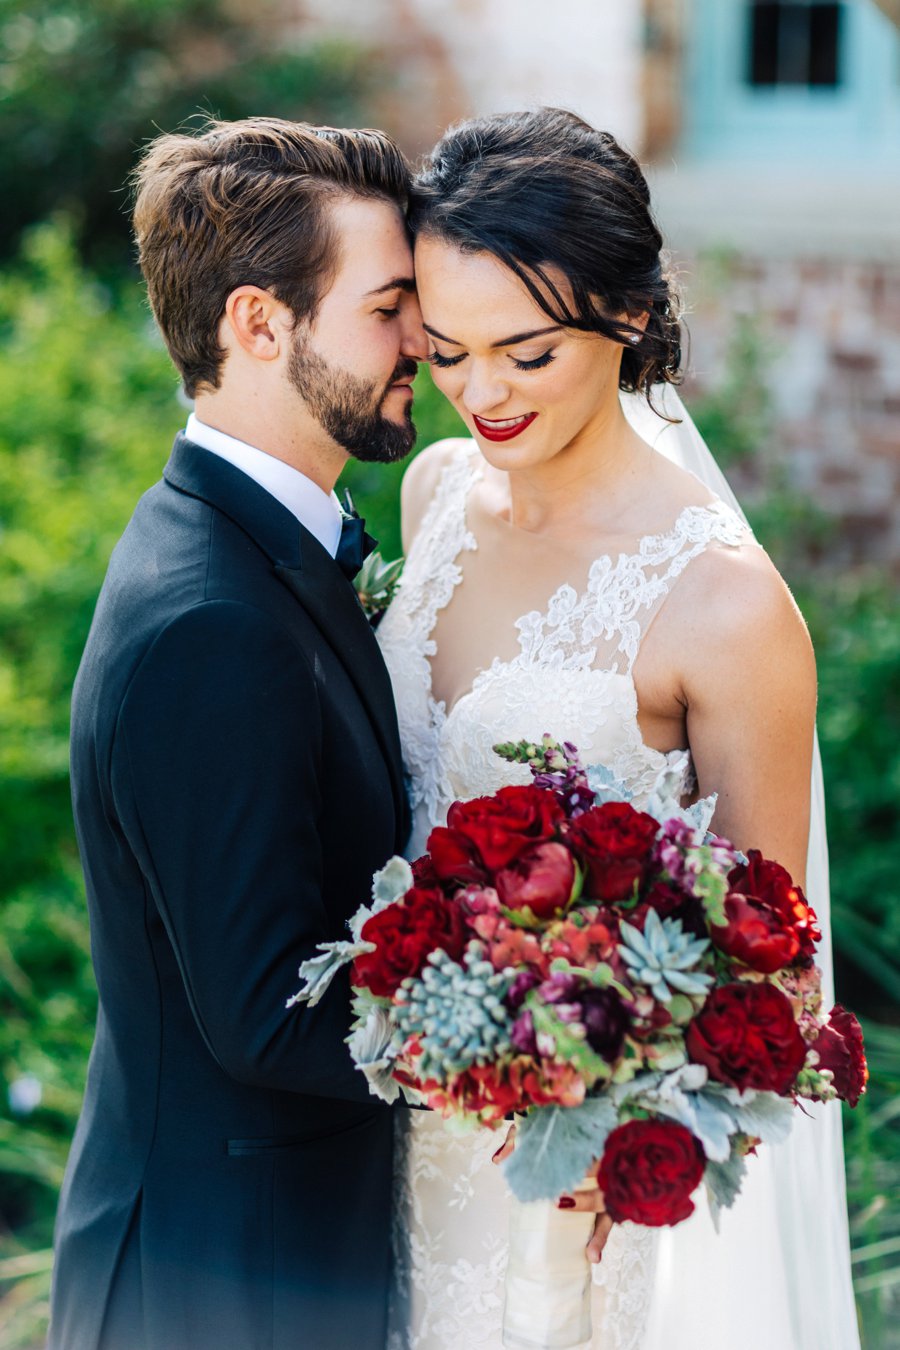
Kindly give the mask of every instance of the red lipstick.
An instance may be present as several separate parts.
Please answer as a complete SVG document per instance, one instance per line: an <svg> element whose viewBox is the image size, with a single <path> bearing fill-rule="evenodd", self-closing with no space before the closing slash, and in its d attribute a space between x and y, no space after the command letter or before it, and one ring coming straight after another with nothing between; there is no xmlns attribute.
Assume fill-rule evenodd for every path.
<svg viewBox="0 0 900 1350"><path fill-rule="evenodd" d="M519 418L488 421L472 415L477 429L486 439L493 441L508 441L523 432L534 421L538 414L534 412Z"/></svg>

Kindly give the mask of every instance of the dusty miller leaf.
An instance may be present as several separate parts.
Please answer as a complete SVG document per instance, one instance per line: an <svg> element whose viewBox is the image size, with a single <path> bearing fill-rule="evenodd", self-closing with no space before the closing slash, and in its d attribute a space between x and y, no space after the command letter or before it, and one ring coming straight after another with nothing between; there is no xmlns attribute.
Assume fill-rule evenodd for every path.
<svg viewBox="0 0 900 1350"><path fill-rule="evenodd" d="M719 1231L721 1209L731 1207L739 1194L746 1172L746 1158L733 1149L725 1162L708 1162L704 1176L711 1215L715 1229Z"/></svg>
<svg viewBox="0 0 900 1350"><path fill-rule="evenodd" d="M318 945L318 950L323 954L308 959L301 964L298 974L306 984L286 1002L286 1008L305 1002L314 1007L324 995L338 971L362 954L374 950L373 944L359 941L337 941Z"/></svg>
<svg viewBox="0 0 900 1350"><path fill-rule="evenodd" d="M374 1006L365 1022L358 1026L346 1040L356 1067L365 1075L371 1093L389 1103L394 1103L400 1094L399 1086L392 1076L393 1056L390 1052L393 1030L388 1011L380 1006Z"/></svg>
<svg viewBox="0 0 900 1350"><path fill-rule="evenodd" d="M515 1151L503 1165L505 1177L516 1198L522 1202L554 1199L582 1181L591 1163L601 1155L607 1137L618 1121L616 1106L607 1096L588 1099L578 1107L543 1107L532 1110L517 1126Z"/></svg>

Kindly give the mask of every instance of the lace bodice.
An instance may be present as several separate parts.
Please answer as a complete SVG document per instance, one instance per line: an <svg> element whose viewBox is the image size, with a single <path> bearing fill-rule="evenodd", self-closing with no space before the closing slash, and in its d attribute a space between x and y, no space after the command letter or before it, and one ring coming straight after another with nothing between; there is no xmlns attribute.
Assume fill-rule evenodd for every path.
<svg viewBox="0 0 900 1350"><path fill-rule="evenodd" d="M463 442L445 467L409 554L399 590L377 633L393 684L416 827L412 848L422 849L428 830L444 820L451 801L493 792L505 784L530 781L527 767L503 763L491 749L500 740L531 739L548 731L555 739L575 742L587 762L604 762L641 801L668 760L683 765L685 792L690 788L690 757L682 750L664 754L644 744L637 719L637 697L632 674L643 637L674 583L693 559L712 545L739 546L752 538L742 520L722 502L684 508L669 531L638 540L633 551L596 558L581 592L568 583L559 586L543 611L534 610L517 619L518 651L510 660L495 659L477 674L470 689L449 708L433 696L431 659L437 654L433 634L440 610L448 605L462 577L461 556L478 547L467 521L466 500L482 470L476 445Z"/></svg>

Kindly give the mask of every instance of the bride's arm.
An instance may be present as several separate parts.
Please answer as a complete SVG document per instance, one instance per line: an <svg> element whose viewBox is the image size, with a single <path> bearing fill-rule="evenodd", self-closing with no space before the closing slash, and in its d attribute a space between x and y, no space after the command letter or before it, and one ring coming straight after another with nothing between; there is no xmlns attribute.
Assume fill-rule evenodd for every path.
<svg viewBox="0 0 900 1350"><path fill-rule="evenodd" d="M720 795L711 828L743 849L757 848L786 867L798 884L804 885L809 831L810 780L816 705L816 672L811 643L803 620L784 582L762 549L718 550L697 561L693 589L700 591L681 635L681 679L690 745L701 795L715 791Z"/></svg>
<svg viewBox="0 0 900 1350"><path fill-rule="evenodd" d="M403 554L407 556L428 506L435 492L443 468L460 449L464 442L457 438L448 438L428 445L411 461L403 477L401 488L401 524Z"/></svg>

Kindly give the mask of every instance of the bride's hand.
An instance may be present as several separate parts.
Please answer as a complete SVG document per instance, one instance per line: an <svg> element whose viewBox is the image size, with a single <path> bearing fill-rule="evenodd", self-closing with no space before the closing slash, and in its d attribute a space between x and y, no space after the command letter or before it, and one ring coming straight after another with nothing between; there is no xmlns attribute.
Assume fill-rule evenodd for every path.
<svg viewBox="0 0 900 1350"><path fill-rule="evenodd" d="M505 1140L501 1146L492 1156L491 1160L494 1164L499 1165L514 1152L515 1146L516 1127L513 1123L509 1128Z"/></svg>
<svg viewBox="0 0 900 1350"><path fill-rule="evenodd" d="M614 1222L606 1210L603 1192L599 1188L591 1175L577 1188L573 1194L561 1196L557 1202L558 1207L573 1212L596 1212L596 1217L592 1236L585 1250L589 1261L593 1263L599 1262Z"/></svg>
<svg viewBox="0 0 900 1350"><path fill-rule="evenodd" d="M561 1196L557 1203L560 1208L577 1212L597 1212L592 1236L585 1250L589 1261L593 1263L599 1262L613 1225L613 1221L606 1210L602 1191L595 1185L577 1189L574 1195ZM516 1125L509 1126L503 1145L492 1155L492 1162L498 1165L513 1153L515 1146Z"/></svg>

